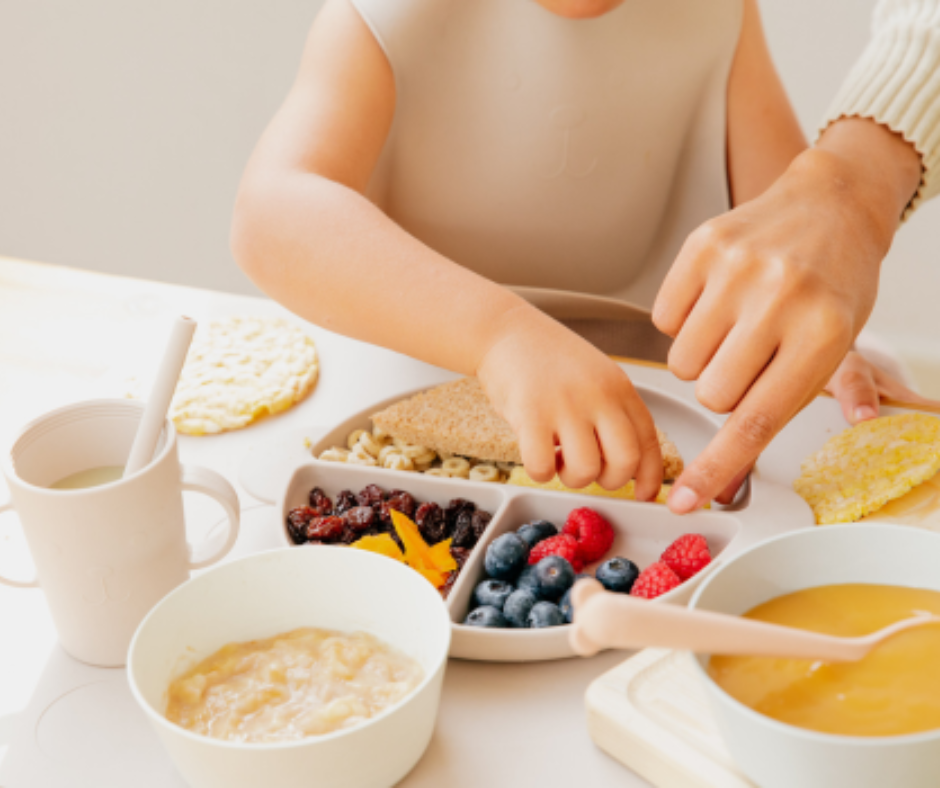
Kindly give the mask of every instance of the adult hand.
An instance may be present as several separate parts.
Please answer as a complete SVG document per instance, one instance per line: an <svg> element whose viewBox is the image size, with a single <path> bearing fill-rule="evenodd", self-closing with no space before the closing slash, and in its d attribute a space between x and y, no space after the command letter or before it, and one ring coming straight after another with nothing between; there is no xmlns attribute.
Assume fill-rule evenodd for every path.
<svg viewBox="0 0 940 788"><path fill-rule="evenodd" d="M477 375L496 410L507 420L517 436L527 474L537 482L547 482L558 472L562 483L572 488L581 488L596 480L601 486L613 491L635 477L637 499L650 500L658 493L662 480L662 457L652 417L622 369L592 345L528 305L510 315L477 369Z"/></svg>
<svg viewBox="0 0 940 788"><path fill-rule="evenodd" d="M879 416L880 398L892 399L921 405L940 406L940 401L925 398L905 386L885 371L857 352L853 351L847 355L825 388L839 401L846 420L852 425Z"/></svg>
<svg viewBox="0 0 940 788"><path fill-rule="evenodd" d="M652 312L655 325L675 339L669 358L670 369L683 380L697 380L696 396L710 410L732 414L714 440L678 479L669 496L670 509L681 514L700 507L739 480L778 431L821 390L844 357L869 315L876 297L880 265L919 177L919 157L907 143L873 122L849 120L832 125L817 146L798 157L783 176L761 196L702 226L688 238L662 287Z"/></svg>

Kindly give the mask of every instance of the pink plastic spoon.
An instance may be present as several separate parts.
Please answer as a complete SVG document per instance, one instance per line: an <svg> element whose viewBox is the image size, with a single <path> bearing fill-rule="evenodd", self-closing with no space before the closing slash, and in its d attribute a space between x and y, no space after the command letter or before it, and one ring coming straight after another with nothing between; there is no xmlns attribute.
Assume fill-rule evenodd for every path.
<svg viewBox="0 0 940 788"><path fill-rule="evenodd" d="M604 648L634 649L648 647L662 647L688 650L699 653L802 659L827 662L859 661L882 641L906 629L940 622L940 616L924 614L902 620L866 636L849 638L826 635L730 615L666 604L653 604L648 600L605 591L597 580L585 579L577 583L571 595L575 613L569 636L572 647L580 656L592 656Z"/></svg>

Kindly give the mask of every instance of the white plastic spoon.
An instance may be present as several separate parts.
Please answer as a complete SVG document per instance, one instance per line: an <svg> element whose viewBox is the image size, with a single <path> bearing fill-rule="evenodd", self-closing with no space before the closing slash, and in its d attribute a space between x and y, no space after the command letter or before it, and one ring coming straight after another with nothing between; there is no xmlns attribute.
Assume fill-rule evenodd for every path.
<svg viewBox="0 0 940 788"><path fill-rule="evenodd" d="M569 633L569 641L578 655L591 656L605 648L631 649L654 647L682 649L700 653L802 659L827 662L857 661L863 658L879 643L903 630L940 622L940 616L924 614L905 619L866 636L849 638L826 635L730 615L666 604L653 604L648 600L605 591L597 580L586 579L578 582L572 593L574 621Z"/></svg>
<svg viewBox="0 0 940 788"><path fill-rule="evenodd" d="M175 321L134 440L123 475L127 477L148 465L153 456L159 436L163 428L181 371L185 361L196 327L196 321L186 316L180 316Z"/></svg>

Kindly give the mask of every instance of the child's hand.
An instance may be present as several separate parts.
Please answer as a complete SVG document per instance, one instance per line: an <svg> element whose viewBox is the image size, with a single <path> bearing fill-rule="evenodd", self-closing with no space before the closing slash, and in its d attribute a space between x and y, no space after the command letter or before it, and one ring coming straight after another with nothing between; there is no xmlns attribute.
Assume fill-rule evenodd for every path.
<svg viewBox="0 0 940 788"><path fill-rule="evenodd" d="M526 471L535 481L548 482L557 472L565 486L582 488L595 480L606 489L617 489L635 477L637 499L648 500L654 498L662 483L662 459L653 419L623 370L603 353L555 321L526 305L510 312L478 367L477 375L498 412L508 421L517 435ZM556 459L556 445L561 448Z"/></svg>

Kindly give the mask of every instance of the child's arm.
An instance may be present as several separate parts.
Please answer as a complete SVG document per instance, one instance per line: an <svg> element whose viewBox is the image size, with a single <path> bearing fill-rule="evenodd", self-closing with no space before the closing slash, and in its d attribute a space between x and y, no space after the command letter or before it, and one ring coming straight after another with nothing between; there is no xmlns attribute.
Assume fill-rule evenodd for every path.
<svg viewBox="0 0 940 788"><path fill-rule="evenodd" d="M783 174L797 156L806 149L807 144L770 55L760 18L756 0L745 0L743 21L738 45L729 78L727 98L727 139L728 173L733 205L737 206L758 196Z"/></svg>
<svg viewBox="0 0 940 788"><path fill-rule="evenodd" d="M392 71L379 45L348 0L329 0L313 26L296 82L251 157L238 195L232 234L233 251L242 268L265 291L303 318L336 332L380 345L464 374L478 375L493 403L514 428L529 475L543 482L555 474L555 443L563 448L562 480L571 487L581 487L596 479L607 488L620 487L636 474L638 496L650 499L659 488L662 474L661 456L651 417L622 370L598 350L505 289L444 258L401 229L363 195L388 134L396 103Z"/></svg>

